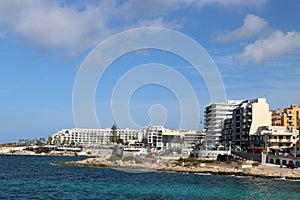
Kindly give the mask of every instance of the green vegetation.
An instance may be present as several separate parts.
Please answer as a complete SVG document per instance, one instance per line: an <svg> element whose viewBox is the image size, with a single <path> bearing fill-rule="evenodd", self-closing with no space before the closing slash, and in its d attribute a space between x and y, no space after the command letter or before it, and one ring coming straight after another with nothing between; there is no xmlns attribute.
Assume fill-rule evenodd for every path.
<svg viewBox="0 0 300 200"><path fill-rule="evenodd" d="M124 144L123 139L118 138L116 141L117 144Z"/></svg>
<svg viewBox="0 0 300 200"><path fill-rule="evenodd" d="M201 159L199 158L181 158L176 161L183 163L181 162L189 163L187 162L198 163L216 163L216 160Z"/></svg>
<svg viewBox="0 0 300 200"><path fill-rule="evenodd" d="M18 146L17 143L3 143L5 144L0 144L0 147L17 147Z"/></svg>
<svg viewBox="0 0 300 200"><path fill-rule="evenodd" d="M42 146L48 143L46 142L45 138L41 138L37 139L37 138L35 139L19 139L18 142L12 142L1 144L0 143L0 147L16 147L27 146L31 146L35 145L38 146Z"/></svg>
<svg viewBox="0 0 300 200"><path fill-rule="evenodd" d="M121 160L125 162L128 161L135 161L135 158L132 156L128 156L126 157L125 157Z"/></svg>
<svg viewBox="0 0 300 200"><path fill-rule="evenodd" d="M113 155L109 157L108 161L114 162L118 160L120 160L120 158L114 155Z"/></svg>
<svg viewBox="0 0 300 200"><path fill-rule="evenodd" d="M114 125L111 127L111 129L113 133L110 139L111 142L113 143L117 142L117 130L116 132L117 128L116 124L112 124Z"/></svg>
<svg viewBox="0 0 300 200"><path fill-rule="evenodd" d="M110 159L107 159L108 161L113 162L119 161L128 162L133 161L137 164L139 164L143 163L143 162L139 160L132 156L128 156L123 158L119 158L118 156L113 155L108 158Z"/></svg>

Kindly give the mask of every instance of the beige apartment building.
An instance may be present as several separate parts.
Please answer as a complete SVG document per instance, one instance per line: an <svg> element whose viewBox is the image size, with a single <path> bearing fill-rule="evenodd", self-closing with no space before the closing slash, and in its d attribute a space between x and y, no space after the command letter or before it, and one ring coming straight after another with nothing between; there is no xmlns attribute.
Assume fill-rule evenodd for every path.
<svg viewBox="0 0 300 200"><path fill-rule="evenodd" d="M298 121L300 118L300 107L294 104L292 104L289 108L279 109L272 111L272 126L284 126L286 130L298 130Z"/></svg>

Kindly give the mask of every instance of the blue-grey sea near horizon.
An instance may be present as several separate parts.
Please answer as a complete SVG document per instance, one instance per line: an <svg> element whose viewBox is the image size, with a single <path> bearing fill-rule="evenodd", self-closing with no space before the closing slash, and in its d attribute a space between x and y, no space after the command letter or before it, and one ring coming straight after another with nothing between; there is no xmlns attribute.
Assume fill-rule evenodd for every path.
<svg viewBox="0 0 300 200"><path fill-rule="evenodd" d="M82 159L78 157L62 157L28 156L0 155L0 199L223 199L300 199L300 182L298 181L275 179L266 179L246 177L241 177L214 175L187 174L164 172L134 173L128 173L114 169L71 166L62 166L52 165L51 163Z"/></svg>

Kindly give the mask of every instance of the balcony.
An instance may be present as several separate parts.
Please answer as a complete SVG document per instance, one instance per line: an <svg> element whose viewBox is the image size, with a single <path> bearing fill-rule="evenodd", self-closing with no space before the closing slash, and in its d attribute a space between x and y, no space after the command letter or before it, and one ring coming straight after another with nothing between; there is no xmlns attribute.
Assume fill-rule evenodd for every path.
<svg viewBox="0 0 300 200"><path fill-rule="evenodd" d="M292 130L294 127L295 126L289 125L288 128L290 130Z"/></svg>
<svg viewBox="0 0 300 200"><path fill-rule="evenodd" d="M290 143L293 141L290 139L270 139L266 142L274 143L276 142L279 143Z"/></svg>
<svg viewBox="0 0 300 200"><path fill-rule="evenodd" d="M287 116L292 117L294 115L292 113L288 113Z"/></svg>

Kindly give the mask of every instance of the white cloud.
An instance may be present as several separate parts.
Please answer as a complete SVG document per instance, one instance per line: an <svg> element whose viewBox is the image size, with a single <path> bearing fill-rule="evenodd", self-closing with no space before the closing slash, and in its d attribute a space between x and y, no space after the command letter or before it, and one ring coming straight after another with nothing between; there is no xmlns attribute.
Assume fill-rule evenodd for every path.
<svg viewBox="0 0 300 200"><path fill-rule="evenodd" d="M15 37L22 43L29 46L32 46L41 52L48 51L71 54L77 54L91 47L112 34L129 27L154 26L173 28L177 29L182 27L182 21L178 20L168 19L166 15L173 11L177 11L187 7L192 8L200 8L209 4L220 5L230 8L229 4L235 6L255 6L264 4L266 0L261 1L255 0L251 1L237 0L230 0L226 1L216 0L140 0L130 0L120 3L120 1L75 1L62 1L58 0L54 1L22 0L2 0L0 4L0 34L1 38Z"/></svg>
<svg viewBox="0 0 300 200"><path fill-rule="evenodd" d="M198 7L202 7L207 5L214 4L229 8L238 7L260 7L266 4L268 0L194 0ZM186 2L191 2L188 0L186 0Z"/></svg>
<svg viewBox="0 0 300 200"><path fill-rule="evenodd" d="M228 33L218 34L214 36L217 41L223 42L236 41L248 38L253 36L257 36L268 32L270 28L268 22L261 18L257 16L250 14L245 17L243 25L239 28L232 31Z"/></svg>
<svg viewBox="0 0 300 200"><path fill-rule="evenodd" d="M259 39L253 43L246 46L242 52L234 57L235 60L241 64L250 65L255 64L253 65L261 64L268 60L287 54L295 50L300 50L300 34L297 32L288 32L285 34L280 31L275 31L267 38L263 39Z"/></svg>
<svg viewBox="0 0 300 200"><path fill-rule="evenodd" d="M157 17L164 16L170 12L185 8L187 7L192 8L201 8L210 5L215 5L231 9L238 7L260 7L266 4L268 0L210 0L155 0L129 0L124 2L120 8L121 13L123 13L126 18L131 18L144 17L142 18Z"/></svg>
<svg viewBox="0 0 300 200"><path fill-rule="evenodd" d="M87 6L85 10L79 12L75 7L59 6L58 4L54 3L35 1L24 1L23 6L16 6L20 1L7 1L3 4L0 4L0 11L6 11L4 13L0 12L0 21L5 26L7 35L19 37L21 42L27 45L32 45L37 49L41 51L53 50L58 51L66 51L69 53L79 53L98 42L101 39L108 36L113 33L113 30L107 26L106 14L111 5L106 3L102 4L95 8Z"/></svg>
<svg viewBox="0 0 300 200"><path fill-rule="evenodd" d="M162 18L162 17L151 20L139 20L133 24L130 25L124 28L126 29L140 27L163 27L173 29L178 29L182 28L182 26L179 21L181 20L175 20L167 22Z"/></svg>

